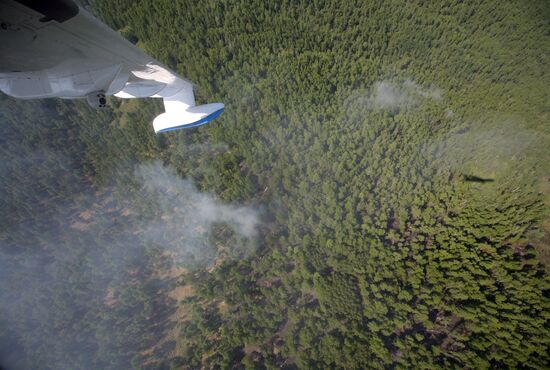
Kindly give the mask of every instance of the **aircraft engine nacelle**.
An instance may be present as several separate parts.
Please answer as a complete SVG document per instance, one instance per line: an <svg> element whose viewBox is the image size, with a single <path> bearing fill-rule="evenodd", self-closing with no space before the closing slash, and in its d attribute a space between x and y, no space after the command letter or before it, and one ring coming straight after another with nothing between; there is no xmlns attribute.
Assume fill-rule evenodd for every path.
<svg viewBox="0 0 550 370"><path fill-rule="evenodd" d="M92 108L97 109L106 107L106 102L107 102L105 94L103 92L99 91L100 92L95 92L91 93L86 96L86 99L88 103Z"/></svg>

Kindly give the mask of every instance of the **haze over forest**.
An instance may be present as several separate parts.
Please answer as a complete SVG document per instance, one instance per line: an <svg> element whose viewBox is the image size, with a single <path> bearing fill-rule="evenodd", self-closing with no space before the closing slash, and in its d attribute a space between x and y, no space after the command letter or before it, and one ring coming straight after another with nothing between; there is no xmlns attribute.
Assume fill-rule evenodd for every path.
<svg viewBox="0 0 550 370"><path fill-rule="evenodd" d="M163 109L161 100L110 100L108 109L94 111L81 101L48 100L21 101L0 95L0 369L308 369L312 368L381 369L546 369L550 363L550 7L547 1L331 1L93 0L82 2L95 15L158 60L195 83L197 103L222 101L227 109L217 120L198 128L155 135L150 122Z"/></svg>

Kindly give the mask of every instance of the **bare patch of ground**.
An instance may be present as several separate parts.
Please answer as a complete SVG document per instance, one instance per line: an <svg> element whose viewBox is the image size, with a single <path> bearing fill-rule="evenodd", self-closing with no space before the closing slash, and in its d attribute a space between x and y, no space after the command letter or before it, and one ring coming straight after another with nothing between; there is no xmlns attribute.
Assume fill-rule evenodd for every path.
<svg viewBox="0 0 550 370"><path fill-rule="evenodd" d="M191 285L187 284L188 285L179 286L177 287L169 293L169 296L174 299L178 302L185 298L193 295L193 290Z"/></svg>
<svg viewBox="0 0 550 370"><path fill-rule="evenodd" d="M76 222L71 223L69 227L80 231L85 231L89 229L93 224L94 223L85 223L78 221L74 221Z"/></svg>
<svg viewBox="0 0 550 370"><path fill-rule="evenodd" d="M243 351L246 355L250 355L254 352L260 352L261 350L260 346L255 344L251 344L243 347Z"/></svg>
<svg viewBox="0 0 550 370"><path fill-rule="evenodd" d="M92 211L88 210L81 212L79 215L80 218L84 220L89 220L92 216L93 215Z"/></svg>
<svg viewBox="0 0 550 370"><path fill-rule="evenodd" d="M223 300L218 303L218 309L220 313L222 316L226 315L229 311L229 305Z"/></svg>
<svg viewBox="0 0 550 370"><path fill-rule="evenodd" d="M115 306L117 301L116 300L114 296L114 289L112 288L108 288L107 291L107 293L104 299L104 303L107 307L111 308Z"/></svg>

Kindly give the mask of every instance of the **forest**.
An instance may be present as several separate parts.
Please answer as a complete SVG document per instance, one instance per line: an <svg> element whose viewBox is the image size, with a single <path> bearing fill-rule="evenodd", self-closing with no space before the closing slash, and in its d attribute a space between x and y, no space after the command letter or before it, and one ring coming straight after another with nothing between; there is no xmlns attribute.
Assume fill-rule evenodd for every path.
<svg viewBox="0 0 550 370"><path fill-rule="evenodd" d="M150 122L163 109L161 100L110 100L108 109L94 111L81 101L50 100L20 101L0 95L0 369L114 369L547 369L550 363L550 11L547 0L381 1L135 0L91 0L79 2L100 19L155 58L195 83L197 103L224 102L225 113L206 126L156 135Z"/></svg>

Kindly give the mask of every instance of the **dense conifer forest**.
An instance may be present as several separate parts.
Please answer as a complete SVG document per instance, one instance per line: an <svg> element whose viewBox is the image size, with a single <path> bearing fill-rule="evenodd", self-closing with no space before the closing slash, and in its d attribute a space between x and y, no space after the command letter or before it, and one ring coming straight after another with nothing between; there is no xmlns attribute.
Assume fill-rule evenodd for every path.
<svg viewBox="0 0 550 370"><path fill-rule="evenodd" d="M145 51L194 83L198 103L224 101L227 110L216 121L198 128L155 135L150 121L163 109L161 100L110 100L108 110L93 111L82 101L19 101L0 95L0 195L0 367L7 369L314 369L319 368L372 369L546 369L550 363L550 7L547 1L377 1L279 1L97 0L85 2L90 11Z"/></svg>

